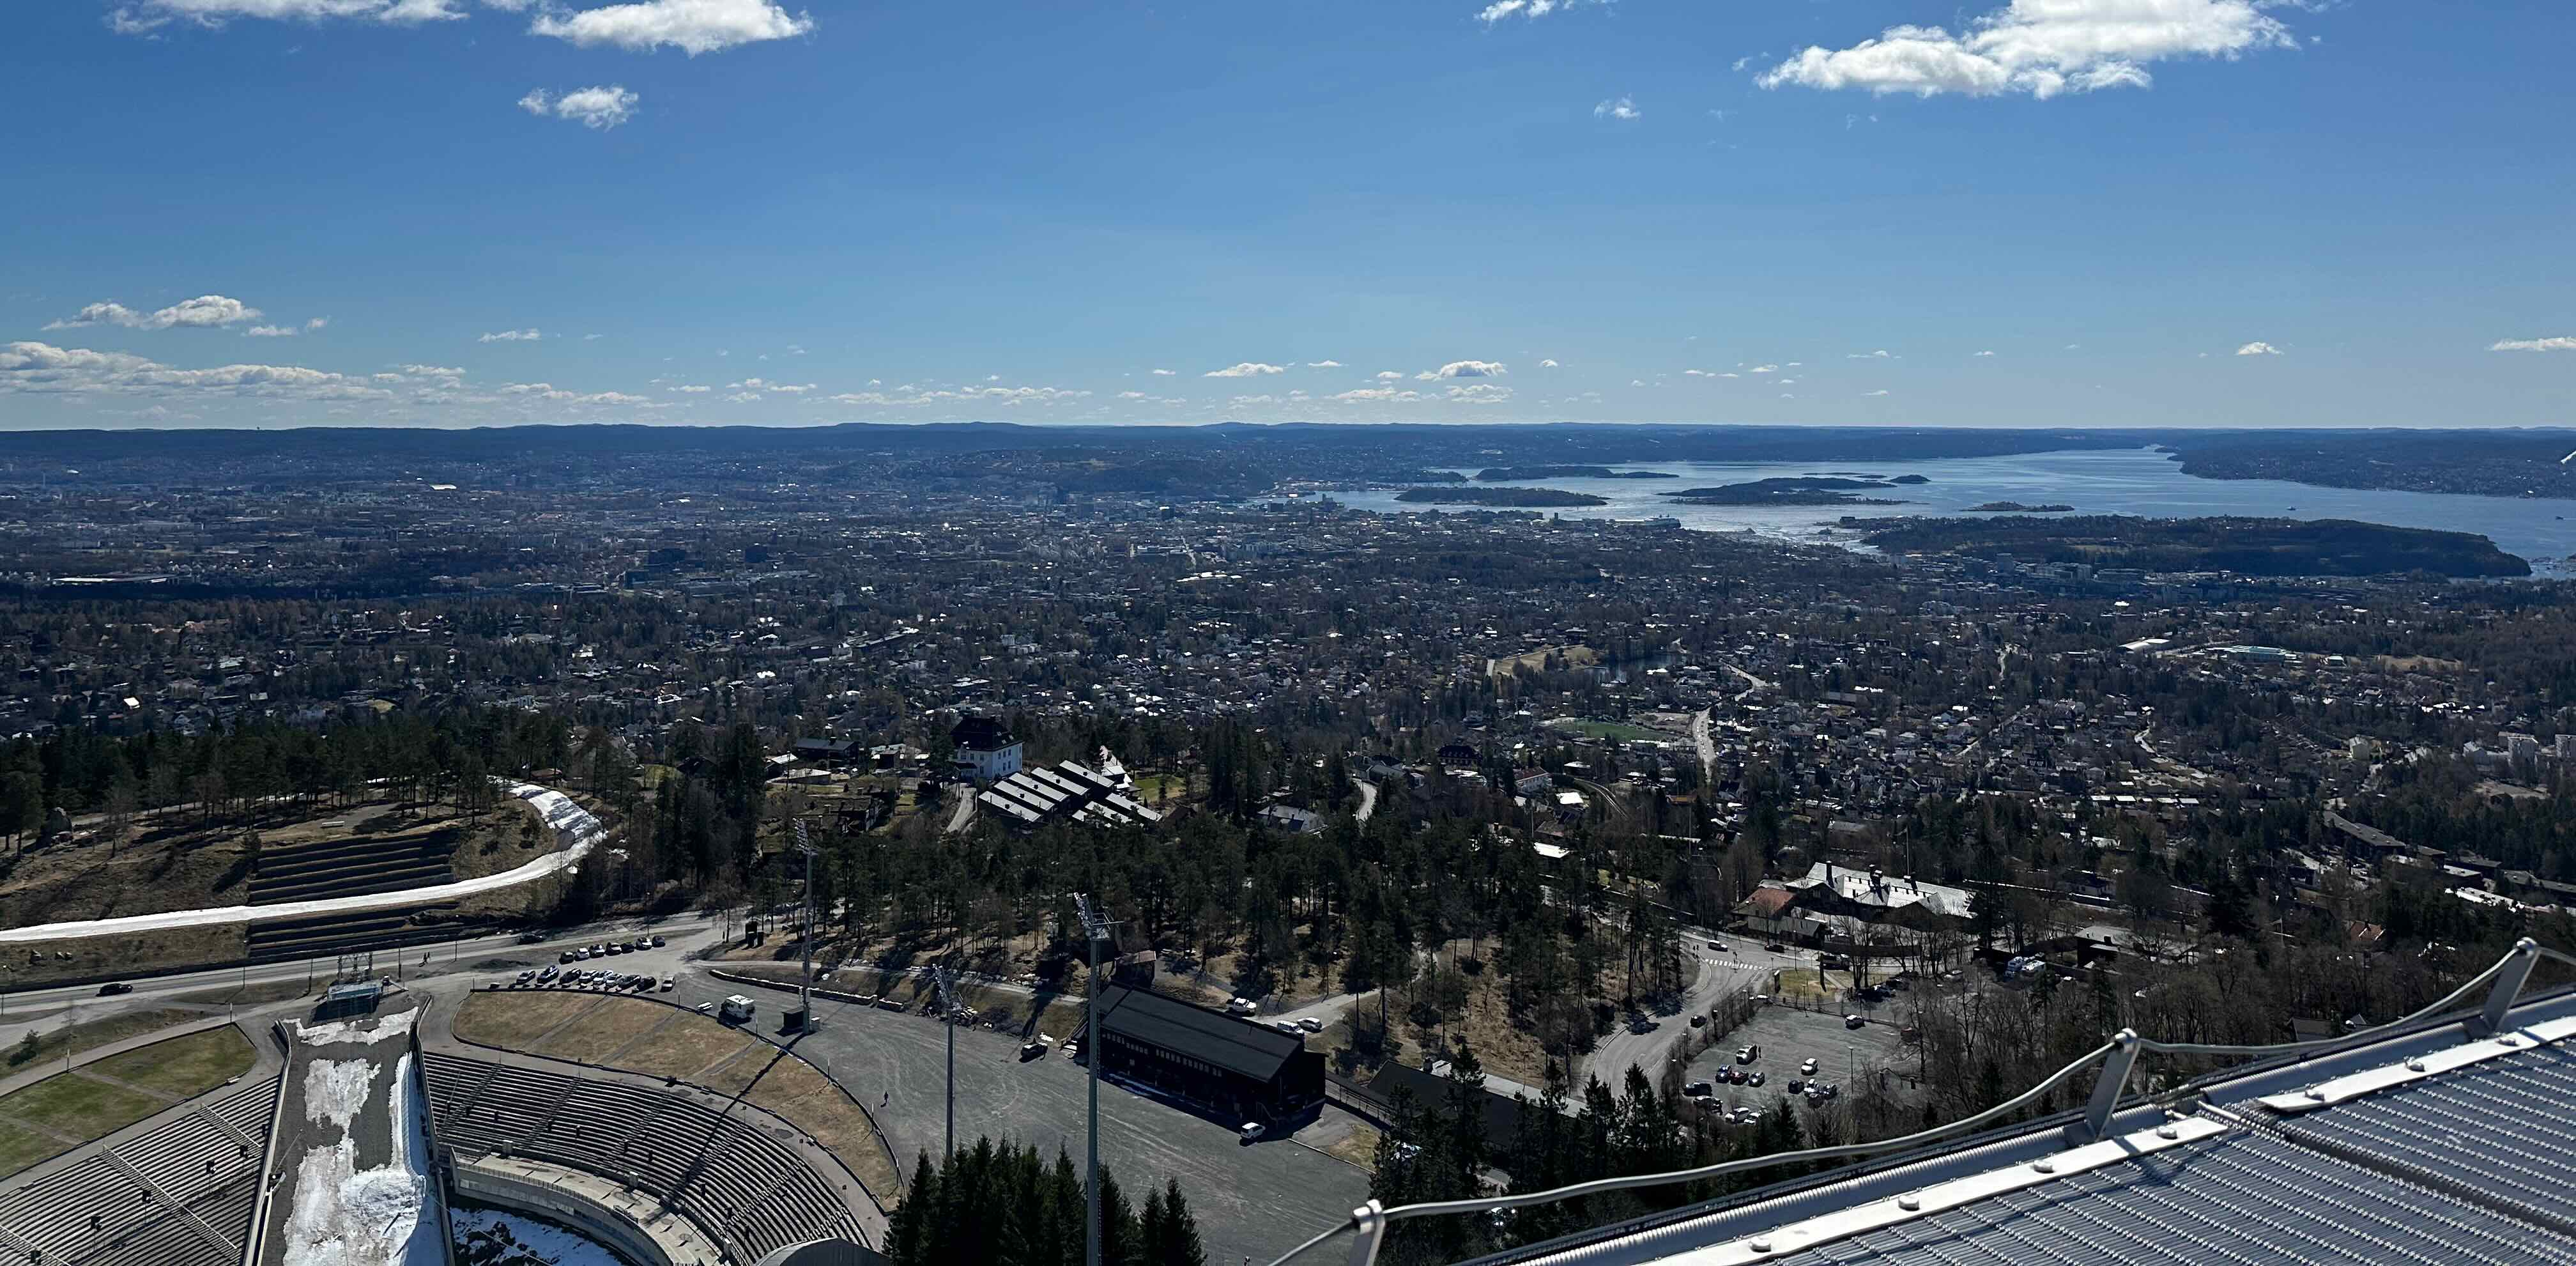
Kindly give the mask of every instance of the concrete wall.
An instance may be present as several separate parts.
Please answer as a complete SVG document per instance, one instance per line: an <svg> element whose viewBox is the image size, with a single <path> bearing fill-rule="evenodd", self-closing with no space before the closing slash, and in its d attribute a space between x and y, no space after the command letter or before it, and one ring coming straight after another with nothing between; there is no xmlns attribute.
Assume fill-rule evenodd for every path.
<svg viewBox="0 0 2576 1266"><path fill-rule="evenodd" d="M591 1198L571 1183L552 1181L528 1169L502 1167L459 1158L451 1170L451 1187L459 1200L527 1213L571 1228L604 1244L624 1258L649 1266L712 1266L723 1259L708 1246L691 1246L681 1237L658 1235L625 1211Z"/></svg>

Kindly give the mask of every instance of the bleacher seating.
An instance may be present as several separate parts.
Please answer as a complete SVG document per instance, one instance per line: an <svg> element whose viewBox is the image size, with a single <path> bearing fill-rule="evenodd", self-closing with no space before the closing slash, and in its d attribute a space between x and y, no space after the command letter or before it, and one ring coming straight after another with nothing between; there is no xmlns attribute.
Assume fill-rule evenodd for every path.
<svg viewBox="0 0 2576 1266"><path fill-rule="evenodd" d="M691 1097L618 1082L590 1080L428 1052L421 1059L435 1128L442 1144L464 1154L506 1153L600 1175L661 1198L707 1231L729 1241L750 1261L782 1246L833 1234L856 1239L856 1221L829 1184L809 1168L798 1151L772 1137L753 1121L718 1111Z"/></svg>
<svg viewBox="0 0 2576 1266"><path fill-rule="evenodd" d="M42 1254L45 1266L235 1266L247 1232L278 1087L272 1079L256 1079L111 1149L98 1148L46 1177L0 1196L0 1227ZM183 1217L129 1176L119 1160L234 1244L232 1252L221 1251ZM15 1260L23 1260L24 1250L1 1240Z"/></svg>

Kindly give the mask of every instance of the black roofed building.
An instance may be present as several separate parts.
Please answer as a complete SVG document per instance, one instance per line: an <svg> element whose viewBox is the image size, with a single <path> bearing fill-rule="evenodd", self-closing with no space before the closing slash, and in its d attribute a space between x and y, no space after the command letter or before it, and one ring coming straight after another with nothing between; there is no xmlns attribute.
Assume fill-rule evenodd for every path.
<svg viewBox="0 0 2576 1266"><path fill-rule="evenodd" d="M1324 1056L1307 1048L1302 1037L1146 991L1113 986L1103 990L1098 1001L1102 1072L1124 1076L1236 1118L1277 1120L1295 1115L1322 1100L1324 1082Z"/></svg>
<svg viewBox="0 0 2576 1266"><path fill-rule="evenodd" d="M952 731L953 766L958 776L987 784L1019 772L1022 766L1022 744L1000 721L979 714L962 717Z"/></svg>

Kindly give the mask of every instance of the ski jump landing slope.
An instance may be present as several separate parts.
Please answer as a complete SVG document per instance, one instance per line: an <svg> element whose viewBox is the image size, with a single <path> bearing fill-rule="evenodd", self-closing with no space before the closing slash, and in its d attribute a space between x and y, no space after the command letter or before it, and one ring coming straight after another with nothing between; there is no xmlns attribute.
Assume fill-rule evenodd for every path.
<svg viewBox="0 0 2576 1266"><path fill-rule="evenodd" d="M116 935L209 924L241 923L317 915L356 913L434 904L512 887L573 869L605 833L597 819L561 792L531 784L507 784L509 794L527 802L556 833L557 851L506 872L474 879L391 892L255 906L242 905L184 910L0 930L0 945Z"/></svg>

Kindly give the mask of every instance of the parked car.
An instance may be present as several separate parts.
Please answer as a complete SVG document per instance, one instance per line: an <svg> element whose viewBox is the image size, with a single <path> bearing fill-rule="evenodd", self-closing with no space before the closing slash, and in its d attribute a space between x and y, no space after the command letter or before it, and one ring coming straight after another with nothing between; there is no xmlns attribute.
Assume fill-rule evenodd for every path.
<svg viewBox="0 0 2576 1266"><path fill-rule="evenodd" d="M1046 1038L1040 1037L1024 1043L1020 1049L1020 1060L1026 1062L1043 1057L1048 1048Z"/></svg>
<svg viewBox="0 0 2576 1266"><path fill-rule="evenodd" d="M712 1002L701 1002L695 1006L694 1010L699 1014L704 1015L712 1014L716 1009L716 1005Z"/></svg>
<svg viewBox="0 0 2576 1266"><path fill-rule="evenodd" d="M1788 952L1787 947L1781 943L1767 943L1764 947L1767 952L1778 954L1784 954Z"/></svg>
<svg viewBox="0 0 2576 1266"><path fill-rule="evenodd" d="M1258 1010L1257 1005L1253 1000L1242 997L1233 997L1226 1006L1229 1013L1241 1016L1247 1016L1253 1014Z"/></svg>
<svg viewBox="0 0 2576 1266"><path fill-rule="evenodd" d="M1247 1122L1240 1127L1239 1136L1243 1144L1247 1145L1261 1139L1266 1133L1266 1127L1260 1122Z"/></svg>
<svg viewBox="0 0 2576 1266"><path fill-rule="evenodd" d="M1302 1036L1304 1031L1296 1022L1289 1020L1280 1020L1272 1022L1272 1027L1284 1033L1291 1035Z"/></svg>
<svg viewBox="0 0 2576 1266"><path fill-rule="evenodd" d="M652 947L658 948L666 946L666 940L663 934L655 934L650 937L650 943Z"/></svg>
<svg viewBox="0 0 2576 1266"><path fill-rule="evenodd" d="M1700 1014L1694 1014L1689 1019L1690 1027L1697 1028L1704 1027L1707 1022L1707 1016Z"/></svg>
<svg viewBox="0 0 2576 1266"><path fill-rule="evenodd" d="M1866 1023L1865 1018L1857 1014L1845 1015L1844 1021L1847 1029L1861 1029Z"/></svg>
<svg viewBox="0 0 2576 1266"><path fill-rule="evenodd" d="M1812 1057L1801 1062L1800 1069L1801 1073L1812 1076L1818 1070L1818 1061Z"/></svg>
<svg viewBox="0 0 2576 1266"><path fill-rule="evenodd" d="M1747 1078L1748 1084L1758 1087L1764 1085L1767 1075L1761 1071L1753 1071Z"/></svg>
<svg viewBox="0 0 2576 1266"><path fill-rule="evenodd" d="M581 956L577 950L567 949L560 952L558 962L567 964L577 961Z"/></svg>
<svg viewBox="0 0 2576 1266"><path fill-rule="evenodd" d="M127 994L133 992L133 986L129 983L120 981L103 984L98 991L98 996L113 996Z"/></svg>
<svg viewBox="0 0 2576 1266"><path fill-rule="evenodd" d="M1707 1096L1713 1093L1713 1085L1707 1081L1694 1081L1686 1084L1684 1088L1685 1095L1693 1097Z"/></svg>
<svg viewBox="0 0 2576 1266"><path fill-rule="evenodd" d="M659 992L670 992L676 987L676 977L670 976L663 976L659 983Z"/></svg>
<svg viewBox="0 0 2576 1266"><path fill-rule="evenodd" d="M1296 1022L1306 1033L1320 1033L1325 1026L1320 1018L1310 1016L1301 1018Z"/></svg>

